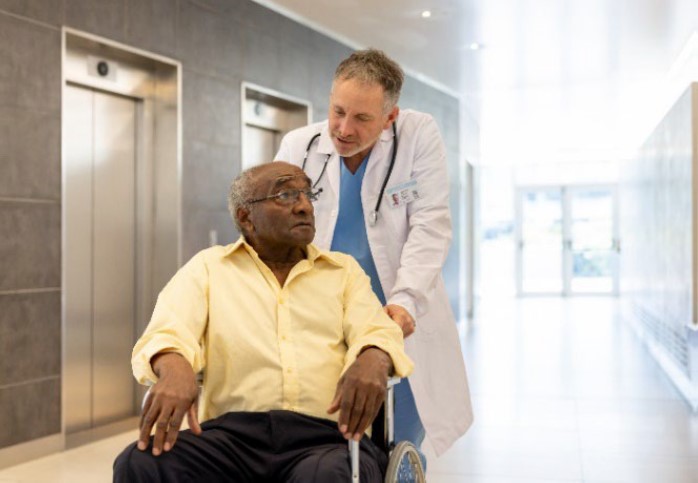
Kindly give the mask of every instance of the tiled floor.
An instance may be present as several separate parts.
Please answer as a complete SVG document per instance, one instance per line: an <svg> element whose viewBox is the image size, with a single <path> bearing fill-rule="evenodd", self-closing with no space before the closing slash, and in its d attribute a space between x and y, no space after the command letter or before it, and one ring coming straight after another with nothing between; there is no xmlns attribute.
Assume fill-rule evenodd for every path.
<svg viewBox="0 0 698 483"><path fill-rule="evenodd" d="M698 420L631 331L617 319L617 299L603 298L550 299L531 298L504 303L483 303L475 328L468 335L464 345L469 372L476 422L466 436L439 459L430 459L429 483L628 482L639 483L698 483Z"/></svg>
<svg viewBox="0 0 698 483"><path fill-rule="evenodd" d="M605 298L553 299L534 298L482 304L478 320L464 342L476 418L474 426L453 448L439 458L430 455L428 482L433 483L526 483L575 482L698 483L698 420L628 329L616 319L616 300ZM72 483L110 481L113 457L137 435L135 431L1 471L0 482L68 482Z"/></svg>

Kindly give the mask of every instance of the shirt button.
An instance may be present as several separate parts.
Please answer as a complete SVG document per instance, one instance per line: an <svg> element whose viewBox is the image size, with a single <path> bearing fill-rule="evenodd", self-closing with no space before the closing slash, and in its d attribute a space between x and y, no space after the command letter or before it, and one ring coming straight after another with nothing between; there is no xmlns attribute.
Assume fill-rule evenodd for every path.
<svg viewBox="0 0 698 483"><path fill-rule="evenodd" d="M287 339L285 335L282 335L281 338L283 341L286 341Z"/></svg>
<svg viewBox="0 0 698 483"><path fill-rule="evenodd" d="M290 368L288 368L286 372L289 374L292 373L292 369Z"/></svg>

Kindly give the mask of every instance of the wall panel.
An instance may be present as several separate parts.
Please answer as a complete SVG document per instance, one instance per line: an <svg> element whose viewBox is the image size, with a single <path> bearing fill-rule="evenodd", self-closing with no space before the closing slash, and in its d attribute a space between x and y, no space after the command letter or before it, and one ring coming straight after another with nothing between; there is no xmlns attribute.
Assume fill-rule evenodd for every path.
<svg viewBox="0 0 698 483"><path fill-rule="evenodd" d="M692 400L698 386L697 374L692 373L692 359L698 358L698 348L691 338L695 305L693 289L696 280L694 271L695 243L694 226L696 214L694 202L696 188L693 183L696 160L694 141L698 128L695 123L695 85L682 95L658 125L642 147L637 158L623 167L620 193L622 248L620 260L621 290L625 315L635 326L661 364L670 366L665 367L688 399Z"/></svg>

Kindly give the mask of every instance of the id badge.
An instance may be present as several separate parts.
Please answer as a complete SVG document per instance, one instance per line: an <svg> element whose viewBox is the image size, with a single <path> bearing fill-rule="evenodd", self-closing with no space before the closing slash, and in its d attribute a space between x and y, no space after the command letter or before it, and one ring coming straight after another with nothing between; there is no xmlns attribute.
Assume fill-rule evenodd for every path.
<svg viewBox="0 0 698 483"><path fill-rule="evenodd" d="M407 204L417 199L421 198L418 187L417 180L410 180L406 182L387 189L385 195L386 201L391 208L398 208Z"/></svg>

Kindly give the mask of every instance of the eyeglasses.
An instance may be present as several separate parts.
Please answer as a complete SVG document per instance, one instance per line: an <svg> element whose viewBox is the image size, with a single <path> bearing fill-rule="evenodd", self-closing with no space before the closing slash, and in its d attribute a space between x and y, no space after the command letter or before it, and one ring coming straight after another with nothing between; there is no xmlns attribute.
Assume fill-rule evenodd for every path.
<svg viewBox="0 0 698 483"><path fill-rule="evenodd" d="M310 188L302 190L294 189L283 190L275 194L256 199L248 200L247 203L251 204L260 202L271 199L282 205L289 206L293 205L299 200L301 193L307 197L309 201L313 202L317 200L322 190L321 189L314 191Z"/></svg>

